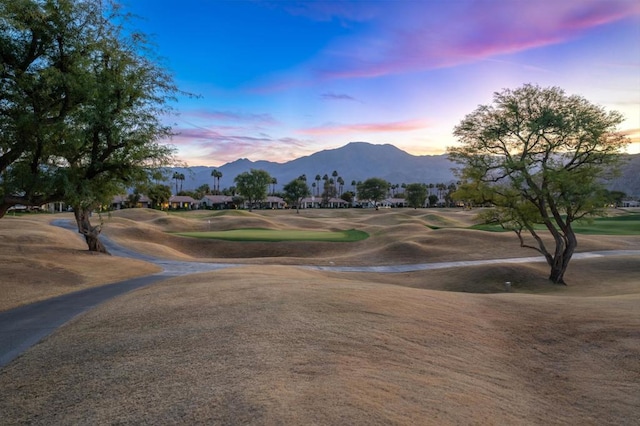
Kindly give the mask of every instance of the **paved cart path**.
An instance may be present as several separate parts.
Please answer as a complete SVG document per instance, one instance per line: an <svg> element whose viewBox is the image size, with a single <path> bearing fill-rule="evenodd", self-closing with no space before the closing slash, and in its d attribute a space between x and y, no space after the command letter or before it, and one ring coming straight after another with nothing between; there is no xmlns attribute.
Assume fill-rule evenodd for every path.
<svg viewBox="0 0 640 426"><path fill-rule="evenodd" d="M190 262L168 260L142 254L117 244L104 235L100 238L112 255L132 258L150 262L162 267L162 271L156 274L127 280L98 287L90 288L5 311L0 313L0 368L6 365L26 350L50 334L57 328L78 315L118 295L161 281L170 277L217 270L237 266L247 266L247 264ZM293 266L306 269L327 271L392 273L449 268L481 265L488 264L544 262L544 257L526 257L520 258L446 262L373 266ZM573 259L585 259L607 256L640 255L640 250L615 250L574 254ZM55 220L51 224L72 230L76 229L70 220Z"/></svg>

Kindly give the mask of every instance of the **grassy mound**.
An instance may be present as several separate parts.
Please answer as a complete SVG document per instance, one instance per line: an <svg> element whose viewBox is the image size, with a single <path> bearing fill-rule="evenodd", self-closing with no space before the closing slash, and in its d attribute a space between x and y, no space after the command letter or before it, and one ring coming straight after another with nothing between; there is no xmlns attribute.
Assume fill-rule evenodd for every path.
<svg viewBox="0 0 640 426"><path fill-rule="evenodd" d="M175 279L120 297L80 317L3 370L0 381L5 397L0 400L0 411L8 423L44 422L262 424L471 424L483 419L498 424L606 423L623 424L638 413L640 373L636 361L640 355L638 293L620 297L546 296L515 294L475 295L402 287L379 282L374 274L358 277L307 271L289 267L252 266Z"/></svg>
<svg viewBox="0 0 640 426"><path fill-rule="evenodd" d="M206 216L190 213L171 215L139 209L107 217L105 231L110 237L134 249L173 259L203 259L253 263L242 267L177 278L121 296L73 320L3 369L0 375L0 416L5 424L143 423L264 424L624 424L635 418L640 401L640 310L639 256L624 256L572 261L566 276L569 287L550 285L545 263L487 265L393 274L321 272L273 264L366 265L484 259L533 255L531 251L518 249L514 235L450 228L429 231L424 224L449 221L469 226L472 215L457 210L413 211L405 209L289 212L272 211ZM156 270L143 262L90 254L77 233L48 225L51 216L0 219L0 291L4 308ZM263 223L269 231L359 229L371 237L348 244L303 241L247 242L187 238L170 234L169 230L205 232L210 225L236 230L250 223ZM584 235L579 238L581 250L640 249L639 236ZM512 282L512 292L505 292L504 281Z"/></svg>
<svg viewBox="0 0 640 426"><path fill-rule="evenodd" d="M276 230L256 228L245 228L226 231L185 232L176 233L179 235L189 237L207 239L215 239L231 241L271 241L275 242L284 241L312 241L335 242L350 242L359 241L368 238L368 234L362 231L355 230L339 231L335 232L327 231L297 230Z"/></svg>

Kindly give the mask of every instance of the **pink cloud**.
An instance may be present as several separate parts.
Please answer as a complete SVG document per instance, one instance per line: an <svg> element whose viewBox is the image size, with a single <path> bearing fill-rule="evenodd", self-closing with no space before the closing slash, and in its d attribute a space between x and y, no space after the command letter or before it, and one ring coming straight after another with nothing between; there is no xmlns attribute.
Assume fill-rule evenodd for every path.
<svg viewBox="0 0 640 426"><path fill-rule="evenodd" d="M623 135L627 137L630 141L630 143L636 144L640 143L640 129L636 128L637 129L627 129L620 132Z"/></svg>
<svg viewBox="0 0 640 426"><path fill-rule="evenodd" d="M330 124L323 126L298 130L300 134L312 135L343 134L362 133L400 132L412 131L428 127L428 123L423 120L410 120L401 122L379 123L343 124Z"/></svg>
<svg viewBox="0 0 640 426"><path fill-rule="evenodd" d="M285 161L299 157L301 152L309 151L309 141L289 137L275 138L263 133L254 134L250 132L246 134L238 133L227 133L222 128L209 129L201 127L192 128L174 129L176 135L168 143L174 146L178 151L178 157L192 165L219 165L242 158L248 158L255 160Z"/></svg>
<svg viewBox="0 0 640 426"><path fill-rule="evenodd" d="M573 0L575 1L539 2L485 1L473 2L411 2L405 7L389 8L388 12L375 20L377 26L375 31L342 39L328 47L312 66L320 77L331 78L374 77L390 74L419 71L452 66L505 54L513 53L575 39L589 29L640 14L640 3L623 0Z"/></svg>

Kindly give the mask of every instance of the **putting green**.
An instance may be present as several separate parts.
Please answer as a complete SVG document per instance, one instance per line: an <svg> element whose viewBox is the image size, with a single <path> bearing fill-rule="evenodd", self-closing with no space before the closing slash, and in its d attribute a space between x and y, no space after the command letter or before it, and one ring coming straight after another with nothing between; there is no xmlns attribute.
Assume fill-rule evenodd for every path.
<svg viewBox="0 0 640 426"><path fill-rule="evenodd" d="M239 229L223 231L187 232L175 233L178 235L196 238L213 239L218 239L230 241L268 241L272 242L289 241L313 241L336 242L351 242L363 240L370 236L365 232L356 230L336 231L318 231L296 230L283 230L261 229L251 228L253 229Z"/></svg>
<svg viewBox="0 0 640 426"><path fill-rule="evenodd" d="M636 214L625 215L610 217L600 217L589 220L581 220L574 223L573 228L577 234L600 235L640 235L640 215ZM496 232L501 232L506 231L498 225L492 224L482 224L472 226L471 229L475 229ZM542 225L537 225L533 228L537 230L545 230L546 228Z"/></svg>

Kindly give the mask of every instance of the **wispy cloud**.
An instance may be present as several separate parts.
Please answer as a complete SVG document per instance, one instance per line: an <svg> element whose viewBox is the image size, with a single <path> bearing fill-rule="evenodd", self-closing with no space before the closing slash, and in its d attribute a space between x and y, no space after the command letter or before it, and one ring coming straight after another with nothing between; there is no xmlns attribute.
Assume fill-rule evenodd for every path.
<svg viewBox="0 0 640 426"><path fill-rule="evenodd" d="M330 92L325 93L321 94L321 98L327 100L335 100L344 101L342 100L351 101L357 101L355 98L349 95L345 94L338 94Z"/></svg>
<svg viewBox="0 0 640 426"><path fill-rule="evenodd" d="M168 142L179 150L181 159L192 165L214 165L218 166L242 158L247 158L254 160L287 161L299 157L301 153L312 152L313 148L309 141L290 137L272 137L264 133L253 133L249 130L245 133L227 132L226 128L212 128L197 127L193 128L175 128L176 135Z"/></svg>
<svg viewBox="0 0 640 426"><path fill-rule="evenodd" d="M343 78L372 77L453 66L497 56L564 42L578 37L589 29L640 14L640 3L624 0L566 0L559 2L505 2L481 1L382 3L387 9L384 13L370 14L371 25L375 30L358 32L351 36L337 40L326 48L309 66L322 78Z"/></svg>
<svg viewBox="0 0 640 426"><path fill-rule="evenodd" d="M620 132L623 135L629 138L630 142L635 144L640 143L640 128L635 128L637 129L627 129Z"/></svg>
<svg viewBox="0 0 640 426"><path fill-rule="evenodd" d="M360 133L402 132L412 131L428 127L428 123L424 120L407 120L407 121L380 123L339 124L329 124L318 127L307 128L298 130L299 133L309 135L347 134Z"/></svg>
<svg viewBox="0 0 640 426"><path fill-rule="evenodd" d="M234 111L218 111L198 110L196 111L190 111L188 116L211 122L226 122L247 123L261 125L275 125L279 123L270 113L253 113Z"/></svg>

